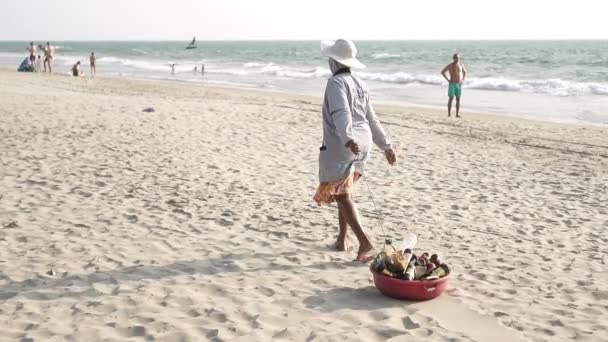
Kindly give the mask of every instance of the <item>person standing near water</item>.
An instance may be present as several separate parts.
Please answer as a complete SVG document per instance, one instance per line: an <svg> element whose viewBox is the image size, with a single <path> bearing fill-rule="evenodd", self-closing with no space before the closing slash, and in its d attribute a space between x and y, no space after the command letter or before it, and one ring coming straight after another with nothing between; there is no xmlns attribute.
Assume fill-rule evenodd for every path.
<svg viewBox="0 0 608 342"><path fill-rule="evenodd" d="M451 113L452 103L455 96L456 98L456 117L460 118L459 112L460 110L460 99L462 92L462 83L464 82L466 75L466 70L464 66L460 61L460 57L458 53L453 54L453 62L447 65L441 72L442 76L449 82L448 95L449 98L448 103L448 117L451 117ZM449 78L445 75L449 71L450 76Z"/></svg>
<svg viewBox="0 0 608 342"><path fill-rule="evenodd" d="M44 67L46 73L46 68L48 64L48 66L49 72L52 73L52 61L54 56L53 55L53 48L50 44L50 42L46 42L46 47L44 51L45 52Z"/></svg>
<svg viewBox="0 0 608 342"><path fill-rule="evenodd" d="M33 42L30 42L30 44L26 49L28 50L29 54L29 59L33 67L35 68L36 64L36 47Z"/></svg>
<svg viewBox="0 0 608 342"><path fill-rule="evenodd" d="M365 83L358 77L350 73L352 68L364 68L365 66L356 59L357 50L353 42L341 39L334 42L323 42L321 46L322 54L329 58L329 66L333 76L328 80L322 109L323 129L323 144L320 150L319 161L319 185L313 199L320 205L337 201L339 231L336 244L336 250L347 251L347 232L349 225L355 234L359 244L356 260L367 261L374 247L361 225L357 209L351 196L354 191L354 184L363 174L363 170L371 151L373 143L383 150L388 163L393 166L396 161L396 155L373 109Z"/></svg>
<svg viewBox="0 0 608 342"><path fill-rule="evenodd" d="M38 48L37 57L37 61L36 68L39 73L42 69L41 62L42 64L42 58L41 54L44 53L44 48L41 43L40 45L39 43ZM46 65L45 68L46 70Z"/></svg>
<svg viewBox="0 0 608 342"><path fill-rule="evenodd" d="M91 52L90 59L89 57L90 61L91 76L93 77L96 73L96 57L94 53L95 52Z"/></svg>

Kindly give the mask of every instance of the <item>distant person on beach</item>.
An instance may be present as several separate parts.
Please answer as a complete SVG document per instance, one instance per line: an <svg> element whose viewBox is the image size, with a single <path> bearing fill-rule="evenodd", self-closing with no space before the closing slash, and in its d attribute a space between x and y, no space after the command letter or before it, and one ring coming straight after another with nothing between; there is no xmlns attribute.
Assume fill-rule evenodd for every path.
<svg viewBox="0 0 608 342"><path fill-rule="evenodd" d="M358 211L352 198L355 183L363 174L363 170L371 152L373 143L383 150L388 163L392 166L396 161L396 155L371 104L367 87L359 77L351 74L351 68L364 68L365 66L356 59L357 50L353 42L341 39L334 42L323 42L321 46L322 55L329 57L329 66L333 75L327 82L322 110L323 126L323 144L320 149L319 162L319 185L313 199L320 205L337 201L339 231L335 248L340 251L347 251L347 232L349 225L355 234L359 244L356 260L367 261L373 249L373 245L361 226Z"/></svg>
<svg viewBox="0 0 608 342"><path fill-rule="evenodd" d="M77 63L73 65L72 70L73 77L74 76L79 76L81 75L80 70L80 66L81 64L79 60Z"/></svg>
<svg viewBox="0 0 608 342"><path fill-rule="evenodd" d="M48 42L46 43L46 47L44 50L45 54L44 65L45 72L46 72L46 68L48 64L48 66L49 72L52 73L52 69L53 53L53 48L50 44L50 42Z"/></svg>
<svg viewBox="0 0 608 342"><path fill-rule="evenodd" d="M176 64L174 63L170 64L169 64L171 68L171 71L172 75L175 75L175 68Z"/></svg>
<svg viewBox="0 0 608 342"><path fill-rule="evenodd" d="M205 69L205 65L203 64L201 68L202 77L203 75L204 77Z"/></svg>
<svg viewBox="0 0 608 342"><path fill-rule="evenodd" d="M198 72L198 68L196 65L193 70L193 73L197 73Z"/></svg>
<svg viewBox="0 0 608 342"><path fill-rule="evenodd" d="M30 42L30 44L26 49L28 50L29 54L29 59L33 67L34 66L35 68L36 62L36 47L33 42Z"/></svg>
<svg viewBox="0 0 608 342"><path fill-rule="evenodd" d="M460 99L462 92L462 83L464 82L466 75L466 70L464 66L460 61L460 57L458 53L453 54L453 62L447 65L441 72L442 76L449 82L448 94L449 98L448 103L448 117L451 117L451 113L452 103L455 96L456 98L456 117L460 118L459 112L460 110ZM449 78L445 75L449 71Z"/></svg>
<svg viewBox="0 0 608 342"><path fill-rule="evenodd" d="M37 63L36 67L38 72L42 71L41 70L41 61L42 63L41 53L44 53L44 47L40 44L39 43L38 48Z"/></svg>
<svg viewBox="0 0 608 342"><path fill-rule="evenodd" d="M89 57L90 62L91 76L94 76L96 73L96 57L94 53L95 52L91 52L90 59Z"/></svg>

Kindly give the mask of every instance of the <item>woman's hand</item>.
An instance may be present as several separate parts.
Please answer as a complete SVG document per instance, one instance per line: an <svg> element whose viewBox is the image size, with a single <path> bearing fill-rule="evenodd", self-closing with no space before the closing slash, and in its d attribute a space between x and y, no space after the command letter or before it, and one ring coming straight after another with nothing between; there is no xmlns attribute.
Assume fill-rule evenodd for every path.
<svg viewBox="0 0 608 342"><path fill-rule="evenodd" d="M395 151L391 148L384 151L384 152L387 160L390 165L394 165L396 162L396 155Z"/></svg>
<svg viewBox="0 0 608 342"><path fill-rule="evenodd" d="M358 145L354 140L350 140L345 146L350 149L353 154L359 154L360 150L359 146Z"/></svg>

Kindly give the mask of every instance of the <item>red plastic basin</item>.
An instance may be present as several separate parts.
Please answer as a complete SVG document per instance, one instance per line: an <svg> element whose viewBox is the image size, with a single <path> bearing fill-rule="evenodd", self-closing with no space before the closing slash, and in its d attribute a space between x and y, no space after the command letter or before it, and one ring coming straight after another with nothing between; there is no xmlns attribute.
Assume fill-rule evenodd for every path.
<svg viewBox="0 0 608 342"><path fill-rule="evenodd" d="M440 279L428 281L410 281L393 278L371 271L373 275L376 288L383 294L396 299L411 300L416 301L429 300L437 297L443 293L447 287L449 275Z"/></svg>

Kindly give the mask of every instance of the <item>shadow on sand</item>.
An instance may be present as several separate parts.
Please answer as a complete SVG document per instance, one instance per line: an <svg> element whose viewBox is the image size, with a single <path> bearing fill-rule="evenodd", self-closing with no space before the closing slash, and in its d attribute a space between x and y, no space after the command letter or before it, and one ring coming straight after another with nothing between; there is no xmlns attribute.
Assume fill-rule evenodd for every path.
<svg viewBox="0 0 608 342"><path fill-rule="evenodd" d="M206 275L210 276L222 273L240 273L297 272L303 269L313 269L324 270L333 269L337 270L365 266L360 263L337 261L330 261L307 265L296 264L290 265L285 265L284 258L293 258L293 252L278 254L263 253L227 254L216 258L182 261L164 265L137 265L113 270L74 274L64 273L51 277L41 275L19 282L12 281L7 277L0 273L0 281L4 280L5 284L0 286L0 300L7 300L17 296L33 300L53 300L65 297L95 297L117 294L121 283L145 280L156 280L186 275ZM246 261L256 264L265 264L261 267L243 267L239 261Z"/></svg>

